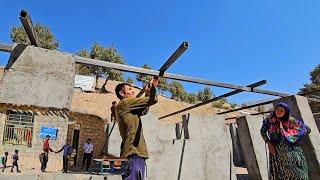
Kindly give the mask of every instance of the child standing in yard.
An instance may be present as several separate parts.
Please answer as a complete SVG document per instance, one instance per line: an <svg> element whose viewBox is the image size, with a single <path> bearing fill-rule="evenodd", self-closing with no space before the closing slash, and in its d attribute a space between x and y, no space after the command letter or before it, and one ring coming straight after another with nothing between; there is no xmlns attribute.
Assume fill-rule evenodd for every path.
<svg viewBox="0 0 320 180"><path fill-rule="evenodd" d="M6 164L7 164L8 152L5 152L5 155L1 157L1 163L3 167L2 171L3 173L6 167L7 167Z"/></svg>
<svg viewBox="0 0 320 180"><path fill-rule="evenodd" d="M16 168L16 170L19 174L20 170L19 172L18 162L19 158L18 154L18 150L15 150L15 154L12 155L12 162L13 160L11 171L12 173L15 166Z"/></svg>

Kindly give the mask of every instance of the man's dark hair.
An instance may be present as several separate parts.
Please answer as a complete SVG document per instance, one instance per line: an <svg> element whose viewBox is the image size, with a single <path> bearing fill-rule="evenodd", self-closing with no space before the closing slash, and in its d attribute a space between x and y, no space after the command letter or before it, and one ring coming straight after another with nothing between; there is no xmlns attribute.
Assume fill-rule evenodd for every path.
<svg viewBox="0 0 320 180"><path fill-rule="evenodd" d="M88 138L87 141L91 141L91 138Z"/></svg>
<svg viewBox="0 0 320 180"><path fill-rule="evenodd" d="M5 152L5 155L8 155L8 152Z"/></svg>
<svg viewBox="0 0 320 180"><path fill-rule="evenodd" d="M46 138L50 138L50 135L46 135Z"/></svg>
<svg viewBox="0 0 320 180"><path fill-rule="evenodd" d="M113 100L112 105L114 105L118 102L114 101Z"/></svg>
<svg viewBox="0 0 320 180"><path fill-rule="evenodd" d="M115 89L115 92L117 96L120 100L124 98L120 95L120 93L127 84L128 86L132 87L132 85L128 83L121 83L117 85Z"/></svg>
<svg viewBox="0 0 320 180"><path fill-rule="evenodd" d="M16 149L15 152L16 153L20 152Z"/></svg>

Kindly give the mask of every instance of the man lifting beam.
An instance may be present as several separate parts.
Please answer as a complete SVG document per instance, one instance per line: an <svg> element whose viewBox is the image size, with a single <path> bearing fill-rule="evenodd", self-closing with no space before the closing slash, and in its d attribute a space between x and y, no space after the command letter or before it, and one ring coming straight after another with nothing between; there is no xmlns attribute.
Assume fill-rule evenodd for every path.
<svg viewBox="0 0 320 180"><path fill-rule="evenodd" d="M158 78L153 78L145 88L145 97L135 97L134 88L130 84L126 83L122 83L117 85L115 89L115 93L120 100L116 108L116 118L118 123L120 134L122 138L121 149L120 154L121 158L128 158L128 163L125 172L121 177L125 180L144 180L145 174L145 160L148 159L148 152L143 133L142 125L140 116L145 114L148 107L153 105L157 103L156 87L158 84Z"/></svg>

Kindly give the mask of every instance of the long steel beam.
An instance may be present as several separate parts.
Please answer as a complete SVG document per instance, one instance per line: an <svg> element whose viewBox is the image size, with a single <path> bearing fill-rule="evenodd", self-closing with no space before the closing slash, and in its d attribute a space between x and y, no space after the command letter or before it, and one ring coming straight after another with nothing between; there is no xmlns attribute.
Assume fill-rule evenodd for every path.
<svg viewBox="0 0 320 180"><path fill-rule="evenodd" d="M270 101L266 101L254 104L247 106L234 109L218 113L217 113L218 115L225 114L241 110L246 109L247 109L263 105L269 104L273 102L275 100L268 100Z"/></svg>
<svg viewBox="0 0 320 180"><path fill-rule="evenodd" d="M148 69L132 66L114 63L98 60L82 57L75 55L73 55L74 58L76 63L99 66L100 67L104 67L121 71L135 73L144 74L154 76L158 76L160 73L160 71ZM246 91L251 91L251 88L250 88L243 86L234 85L225 83L217 82L201 79L190 77L179 75L168 73L164 73L162 78L165 78L184 81L189 82L201 84L212 86L227 88L232 89L238 89Z"/></svg>
<svg viewBox="0 0 320 180"><path fill-rule="evenodd" d="M159 76L163 76L163 75L168 68L180 57L182 53L186 51L189 45L188 46L188 42L183 42L169 58L163 65L159 70L160 72Z"/></svg>
<svg viewBox="0 0 320 180"><path fill-rule="evenodd" d="M158 118L159 120L175 115L192 109L208 104L221 99L234 95L245 91L241 90L235 90L230 92L229 92L219 96L215 97L214 98L207 101L202 102L191 106L177 111L163 116ZM249 85L246 87L252 88L252 89L259 86L266 84L268 82L265 80L263 80Z"/></svg>
<svg viewBox="0 0 320 180"><path fill-rule="evenodd" d="M205 85L212 86L227 88L231 89L247 91L248 92L252 92L269 95L283 97L289 96L290 94L281 93L267 90L262 90L254 88L253 89L248 87L230 84L212 81L185 76L174 74L168 73L164 73L163 78L165 78L183 81L188 82L196 83ZM80 63L89 65L93 65L97 66L104 67L121 71L135 73L157 76L160 74L160 71L153 70L142 68L126 65L114 63L98 60L82 57L75 55L73 55L74 58L76 63ZM308 98L309 101L313 101L320 102L320 100L315 98Z"/></svg>
<svg viewBox="0 0 320 180"><path fill-rule="evenodd" d="M0 43L0 51L9 52L13 51L12 50L12 45L4 44Z"/></svg>
<svg viewBox="0 0 320 180"><path fill-rule="evenodd" d="M258 103L242 107L235 109L230 110L218 113L217 113L218 115L225 114L241 110L246 109L247 109L263 105L270 104L276 99L272 100L271 100ZM320 103L320 100L315 98L307 98L309 102L310 101Z"/></svg>
<svg viewBox="0 0 320 180"><path fill-rule="evenodd" d="M38 47L39 45L39 44L34 27L30 16L27 11L23 10L21 10L20 15L20 17L19 17L22 24L31 43L33 45Z"/></svg>
<svg viewBox="0 0 320 180"><path fill-rule="evenodd" d="M157 76L160 74L160 71L147 69L143 68L126 65L114 63L98 60L77 56L73 56L75 57L75 62L90 65L95 65L97 66L109 68L121 71L135 73ZM235 85L218 82L211 81L207 80L190 77L179 75L168 73L164 73L162 78L165 78L190 82L207 85L212 86L222 87L232 89L240 89L246 91L251 91L251 88Z"/></svg>
<svg viewBox="0 0 320 180"><path fill-rule="evenodd" d="M159 70L160 72L158 76L154 76L154 78L162 77L167 69L178 59L185 50L187 50L188 46L188 42L183 42L169 58L162 66ZM135 96L138 97L139 97L143 95L144 91L143 89Z"/></svg>

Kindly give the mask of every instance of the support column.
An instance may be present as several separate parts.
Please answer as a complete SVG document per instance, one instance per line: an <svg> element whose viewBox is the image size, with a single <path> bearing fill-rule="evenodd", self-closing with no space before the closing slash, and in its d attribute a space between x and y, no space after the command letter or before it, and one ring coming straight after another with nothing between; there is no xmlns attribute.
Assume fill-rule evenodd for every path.
<svg viewBox="0 0 320 180"><path fill-rule="evenodd" d="M247 168L250 179L261 180L268 180L267 153L267 149L264 141L260 134L260 129L262 125L263 116L259 115L253 116L248 115L237 118L238 134L244 158Z"/></svg>

